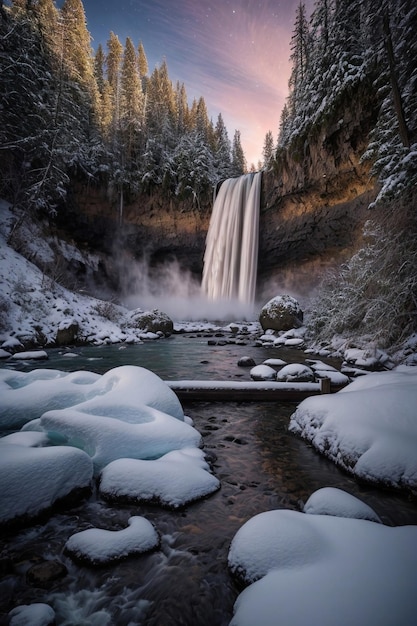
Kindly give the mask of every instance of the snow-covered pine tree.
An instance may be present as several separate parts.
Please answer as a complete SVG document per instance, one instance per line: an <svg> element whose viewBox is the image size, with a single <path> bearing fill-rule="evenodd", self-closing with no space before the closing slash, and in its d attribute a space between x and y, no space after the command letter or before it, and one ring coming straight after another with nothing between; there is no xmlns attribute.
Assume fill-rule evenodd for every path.
<svg viewBox="0 0 417 626"><path fill-rule="evenodd" d="M113 111L112 115L113 121L113 133L116 132L120 117L120 104L121 96L120 77L121 66L123 55L123 47L117 35L111 31L107 44L106 67L107 65L107 79L111 89L113 106Z"/></svg>
<svg viewBox="0 0 417 626"><path fill-rule="evenodd" d="M148 76L149 70L147 58L144 47L142 42L140 42L138 48L138 69L140 78L142 79Z"/></svg>
<svg viewBox="0 0 417 626"><path fill-rule="evenodd" d="M138 67L135 48L131 39L127 37L125 45L121 74L121 98L120 115L122 131L122 139L126 156L126 160L129 162L133 159L135 151L139 149L139 134L143 126L144 112L143 108L144 102L141 82L138 71Z"/></svg>
<svg viewBox="0 0 417 626"><path fill-rule="evenodd" d="M262 152L263 160L263 167L267 169L270 165L274 157L274 140L273 136L272 131L268 130L265 136L263 148Z"/></svg>
<svg viewBox="0 0 417 626"><path fill-rule="evenodd" d="M215 128L215 146L214 150L216 167L218 180L223 180L229 178L231 175L231 143L228 134L227 129L222 116L219 112Z"/></svg>
<svg viewBox="0 0 417 626"><path fill-rule="evenodd" d="M61 20L63 48L63 59L70 76L90 89L94 73L91 43L91 36L87 28L85 12L81 0L64 0L60 14Z"/></svg>
<svg viewBox="0 0 417 626"><path fill-rule="evenodd" d="M243 149L241 143L241 134L239 130L235 130L232 146L232 176L239 176L246 173L247 168L246 161Z"/></svg>

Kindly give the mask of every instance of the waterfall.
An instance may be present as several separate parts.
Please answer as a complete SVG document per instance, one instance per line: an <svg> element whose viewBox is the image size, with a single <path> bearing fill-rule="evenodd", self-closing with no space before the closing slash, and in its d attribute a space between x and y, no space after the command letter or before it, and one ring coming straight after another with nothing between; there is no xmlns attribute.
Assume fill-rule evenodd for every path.
<svg viewBox="0 0 417 626"><path fill-rule="evenodd" d="M257 267L260 193L261 189L261 172L244 175L238 178L229 179L223 182L215 200L206 241L202 285L203 292L212 300L227 300L236 299L245 303L253 303L255 298Z"/></svg>

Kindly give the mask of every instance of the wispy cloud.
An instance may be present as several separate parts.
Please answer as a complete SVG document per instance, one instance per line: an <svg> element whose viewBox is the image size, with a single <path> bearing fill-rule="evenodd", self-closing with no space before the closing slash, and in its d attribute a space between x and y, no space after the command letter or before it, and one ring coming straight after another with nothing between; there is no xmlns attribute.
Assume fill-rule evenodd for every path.
<svg viewBox="0 0 417 626"><path fill-rule="evenodd" d="M114 18L114 26L108 29L118 33L121 40L128 35L137 43L142 40L151 68L166 57L171 78L184 83L190 98L203 96L214 121L220 111L227 125L231 140L235 129L241 130L243 145L248 161L256 164L261 155L265 133L270 130L277 136L280 115L287 93L291 32L298 0L209 0L205 2L192 0L179 0L171 2L164 0L120 0L116 3L103 1L96 18L104 22ZM93 10L94 0L85 0L86 11ZM110 6L112 15L106 17L105 8ZM117 32L118 25L123 32Z"/></svg>

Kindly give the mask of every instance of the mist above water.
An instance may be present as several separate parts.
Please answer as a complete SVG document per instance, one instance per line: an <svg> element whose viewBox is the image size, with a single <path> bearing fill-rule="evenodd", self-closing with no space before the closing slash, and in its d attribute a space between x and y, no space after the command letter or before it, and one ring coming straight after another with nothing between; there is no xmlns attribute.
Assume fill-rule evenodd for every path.
<svg viewBox="0 0 417 626"><path fill-rule="evenodd" d="M235 298L222 298L214 299L209 297L204 292L199 281L190 271L183 269L177 261L171 261L155 267L150 267L146 259L139 262L133 262L123 271L123 304L131 309L138 308L145 310L158 309L165 312L175 321L192 321L203 320L214 321L253 320L257 315L257 306L252 302L243 302Z"/></svg>

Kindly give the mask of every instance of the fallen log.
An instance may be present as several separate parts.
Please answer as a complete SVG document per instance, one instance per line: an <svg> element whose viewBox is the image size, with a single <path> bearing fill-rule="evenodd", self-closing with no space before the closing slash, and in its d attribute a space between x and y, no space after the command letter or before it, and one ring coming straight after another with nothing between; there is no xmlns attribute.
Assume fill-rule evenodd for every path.
<svg viewBox="0 0 417 626"><path fill-rule="evenodd" d="M307 397L337 390L342 387L334 388L329 379L324 378L317 382L299 382L241 381L195 380L165 381L168 386L173 390L181 401L186 402L212 401L229 402L272 402L277 401L299 402Z"/></svg>

